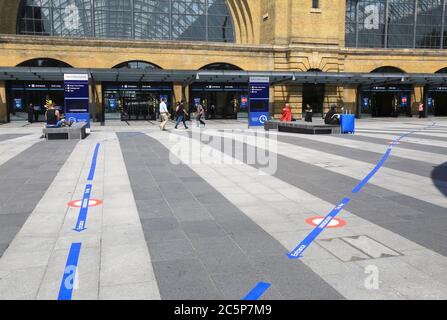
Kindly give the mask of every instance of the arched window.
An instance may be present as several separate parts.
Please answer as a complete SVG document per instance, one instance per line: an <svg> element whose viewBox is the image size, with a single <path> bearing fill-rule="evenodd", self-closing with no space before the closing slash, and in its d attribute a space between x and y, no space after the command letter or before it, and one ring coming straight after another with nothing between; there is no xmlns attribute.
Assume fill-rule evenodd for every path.
<svg viewBox="0 0 447 320"><path fill-rule="evenodd" d="M72 66L62 61L54 59L46 58L36 58L38 59L34 59L23 62L17 65L17 67L49 67L68 68L72 68Z"/></svg>
<svg viewBox="0 0 447 320"><path fill-rule="evenodd" d="M401 69L396 67L388 66L383 66L385 67L380 67L370 72L373 73L404 73L406 72Z"/></svg>
<svg viewBox="0 0 447 320"><path fill-rule="evenodd" d="M22 0L18 16L17 33L22 34L79 37L112 38L162 40L205 41L234 42L234 27L226 0L68 0L39 1L31 0Z"/></svg>
<svg viewBox="0 0 447 320"><path fill-rule="evenodd" d="M157 65L144 61L140 61L136 60L134 61L129 61L121 63L113 67L115 69L135 69L150 70L163 69Z"/></svg>
<svg viewBox="0 0 447 320"><path fill-rule="evenodd" d="M235 65L227 63L213 63L202 67L200 70L223 70L232 71L232 70L236 71L240 71L243 70L239 67Z"/></svg>
<svg viewBox="0 0 447 320"><path fill-rule="evenodd" d="M443 68L435 72L435 73L439 73L437 74L442 73L447 73L447 67L445 68Z"/></svg>

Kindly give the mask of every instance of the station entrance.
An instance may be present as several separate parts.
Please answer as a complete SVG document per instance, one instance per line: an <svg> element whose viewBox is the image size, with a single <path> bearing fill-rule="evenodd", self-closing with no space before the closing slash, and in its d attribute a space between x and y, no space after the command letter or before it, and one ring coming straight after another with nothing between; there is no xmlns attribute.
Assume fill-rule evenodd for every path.
<svg viewBox="0 0 447 320"><path fill-rule="evenodd" d="M388 117L411 116L411 104L412 86L374 86L372 87L362 87L359 89L360 93L360 104L358 108L358 113L359 117Z"/></svg>
<svg viewBox="0 0 447 320"><path fill-rule="evenodd" d="M103 111L104 113L103 118L106 120L120 120L124 121L139 120L156 120L158 112L158 107L162 97L167 101L168 109L172 110L173 103L172 98L172 84L162 83L103 83Z"/></svg>
<svg viewBox="0 0 447 320"><path fill-rule="evenodd" d="M324 96L325 92L325 88L324 84L303 84L303 94L302 111L305 115L306 105L310 105L313 111L313 115L317 117L322 117L323 113Z"/></svg>
<svg viewBox="0 0 447 320"><path fill-rule="evenodd" d="M7 85L8 97L8 121L27 121L31 118L33 122L44 122L46 109L45 110L46 101L51 100L59 111L63 113L64 111L64 87L63 82L56 82L52 83L46 82L12 82Z"/></svg>
<svg viewBox="0 0 447 320"><path fill-rule="evenodd" d="M427 115L436 116L447 116L447 87L437 87L427 86L425 90L426 94L425 102Z"/></svg>
<svg viewBox="0 0 447 320"><path fill-rule="evenodd" d="M248 105L247 101L248 93L248 84L244 83L226 84L211 84L200 83L191 85L190 90L190 101L192 111L198 101L205 109L207 119L239 119L248 118Z"/></svg>

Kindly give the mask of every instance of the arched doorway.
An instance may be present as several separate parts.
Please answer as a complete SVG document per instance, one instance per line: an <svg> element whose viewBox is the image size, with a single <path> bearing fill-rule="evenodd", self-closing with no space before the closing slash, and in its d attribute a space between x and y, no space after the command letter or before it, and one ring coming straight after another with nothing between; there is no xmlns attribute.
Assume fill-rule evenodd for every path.
<svg viewBox="0 0 447 320"><path fill-rule="evenodd" d="M317 83L304 83L303 86L303 92L302 111L304 115L305 109L307 105L310 105L312 109L315 116L322 116L323 112L324 97L325 91L325 85ZM309 69L308 72L322 72L322 70L318 69Z"/></svg>
<svg viewBox="0 0 447 320"><path fill-rule="evenodd" d="M368 85L361 86L359 91L360 93L360 103L358 113L360 117L397 117L400 115L404 115L411 116L411 106L412 86L405 83L404 70L390 66L384 66L371 71L371 73L394 74L402 74L402 81L385 81L381 83L375 83Z"/></svg>
<svg viewBox="0 0 447 320"><path fill-rule="evenodd" d="M199 82L193 83L190 87L190 108L195 111L195 107L199 102L206 109L206 119L237 119L248 118L248 104L246 103L248 95L248 84L243 82L235 82L237 81L224 83L218 82L213 83L207 82ZM203 66L199 70L228 71L241 71L242 69L234 64L218 62Z"/></svg>
<svg viewBox="0 0 447 320"><path fill-rule="evenodd" d="M41 122L45 121L45 104L50 100L55 103L56 107L60 112L64 113L64 85L62 81L36 81L12 81L7 83L8 115L8 121L24 121ZM16 67L49 68L72 68L72 66L60 60L49 58L36 58L19 63Z"/></svg>
<svg viewBox="0 0 447 320"><path fill-rule="evenodd" d="M17 67L45 67L68 68L72 68L72 66L62 61L56 59L48 58L35 58L37 59L33 59L25 61L17 65Z"/></svg>
<svg viewBox="0 0 447 320"><path fill-rule="evenodd" d="M424 90L425 94L425 98L426 112L428 115L437 116L447 116L447 85L427 85ZM439 74L447 74L447 67L439 70L434 73Z"/></svg>
<svg viewBox="0 0 447 320"><path fill-rule="evenodd" d="M108 120L120 120L124 121L135 120L156 120L157 114L157 107L161 98L165 98L168 103L172 106L172 83L168 83L133 81L128 82L105 82L102 84L103 90L103 119ZM162 69L161 67L148 61L136 60L131 60L120 63L114 66L113 69L123 69L149 71Z"/></svg>

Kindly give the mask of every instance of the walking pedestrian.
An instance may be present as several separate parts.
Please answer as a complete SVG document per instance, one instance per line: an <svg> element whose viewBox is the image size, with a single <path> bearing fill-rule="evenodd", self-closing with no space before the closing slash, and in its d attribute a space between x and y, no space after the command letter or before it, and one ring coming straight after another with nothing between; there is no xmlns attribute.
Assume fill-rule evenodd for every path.
<svg viewBox="0 0 447 320"><path fill-rule="evenodd" d="M39 120L40 110L40 106L36 105L34 105L33 108L34 118L35 122L38 122Z"/></svg>
<svg viewBox="0 0 447 320"><path fill-rule="evenodd" d="M184 118L188 116L188 114L185 108L183 101L177 104L176 110L177 116L175 128L176 129L178 129L178 125L179 125L182 121L185 128L186 129L188 129L188 127L186 123L186 118Z"/></svg>
<svg viewBox="0 0 447 320"><path fill-rule="evenodd" d="M159 110L161 117L162 121L160 125L160 129L163 131L166 131L166 126L169 120L169 116L170 116L166 103L165 99L162 99L159 106Z"/></svg>
<svg viewBox="0 0 447 320"><path fill-rule="evenodd" d="M31 103L29 103L27 108L28 120L29 123L33 123L33 119L34 111L33 104Z"/></svg>
<svg viewBox="0 0 447 320"><path fill-rule="evenodd" d="M313 122L313 118L312 120L313 115L313 111L310 105L308 104L307 103L305 110L305 122Z"/></svg>
<svg viewBox="0 0 447 320"><path fill-rule="evenodd" d="M199 103L197 106L197 118L196 116L197 127L199 127L201 123L205 128L206 124L202 119L202 118L205 114L205 110L201 104Z"/></svg>
<svg viewBox="0 0 447 320"><path fill-rule="evenodd" d="M419 116L419 118L424 118L425 114L424 116L424 105L421 101L418 106Z"/></svg>

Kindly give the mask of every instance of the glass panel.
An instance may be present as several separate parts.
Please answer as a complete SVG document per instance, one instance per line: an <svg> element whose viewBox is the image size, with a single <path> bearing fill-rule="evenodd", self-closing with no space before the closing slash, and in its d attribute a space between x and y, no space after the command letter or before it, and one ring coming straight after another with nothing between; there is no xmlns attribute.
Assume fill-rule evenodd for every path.
<svg viewBox="0 0 447 320"><path fill-rule="evenodd" d="M23 4L18 18L18 34L54 35L58 36L116 38L128 38L162 40L182 40L234 42L234 30L231 17L225 0L53 0L22 0Z"/></svg>
<svg viewBox="0 0 447 320"><path fill-rule="evenodd" d="M359 7L358 29L359 37L359 47L385 47L385 27L386 5L385 0L360 0Z"/></svg>
<svg viewBox="0 0 447 320"><path fill-rule="evenodd" d="M443 7L443 0L419 0L417 10L417 18L416 41L416 47L421 48L440 48L441 42L442 17Z"/></svg>
<svg viewBox="0 0 447 320"><path fill-rule="evenodd" d="M418 0L416 5L416 0L347 0L346 17L346 46L351 47L356 45L355 37L356 31L356 4L359 3L358 31L360 47L413 48L414 44L417 48L440 48L441 42L442 24L443 0ZM386 4L388 1L388 19L386 22ZM388 31L386 37L385 33L386 27Z"/></svg>

